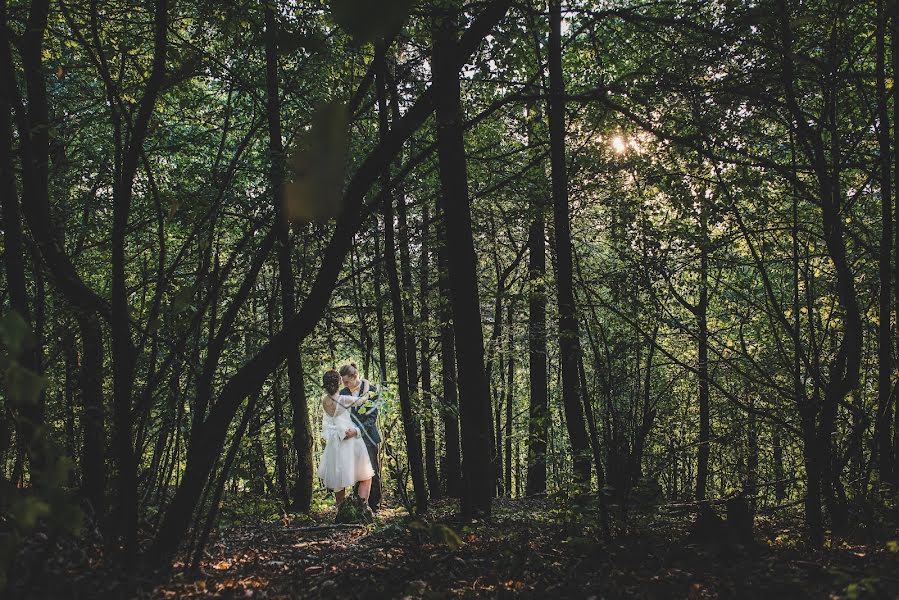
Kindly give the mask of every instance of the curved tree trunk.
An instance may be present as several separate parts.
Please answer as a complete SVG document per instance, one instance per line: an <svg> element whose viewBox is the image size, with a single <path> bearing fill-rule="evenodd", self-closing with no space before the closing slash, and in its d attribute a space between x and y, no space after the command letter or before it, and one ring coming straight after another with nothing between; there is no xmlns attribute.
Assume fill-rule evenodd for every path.
<svg viewBox="0 0 899 600"><path fill-rule="evenodd" d="M362 221L362 205L364 196L407 139L427 120L434 108L435 92L428 89L404 114L400 121L394 124L387 138L381 140L360 165L348 182L344 195L344 211L334 226L332 235L323 253L320 268L300 310L293 316L285 315L284 327L262 346L257 354L241 366L223 385L199 433L204 443L189 448L184 474L171 502L165 512L155 539L148 551L148 559L156 563L165 562L172 556L190 525L191 517L225 441L228 429L244 399L256 391L264 380L281 364L296 345L312 332L329 303L341 265L349 250L346 240L352 237ZM482 40L506 13L510 3L506 0L494 0L483 9L453 50L451 60L457 71Z"/></svg>
<svg viewBox="0 0 899 600"><path fill-rule="evenodd" d="M19 153L22 169L23 213L46 266L56 287L74 309L81 334L83 353L81 366L83 446L82 469L82 488L97 516L105 515L105 487L106 477L104 456L105 440L103 407L103 340L99 317L110 319L109 306L83 283L66 255L50 216L47 165L49 158L47 131L48 115L41 55L49 8L48 0L35 0L31 5L27 32L22 41L22 65L28 89L27 111L15 83L16 78L5 27L0 28L0 69L2 69L7 102L11 105L18 132ZM5 1L2 5L5 14Z"/></svg>

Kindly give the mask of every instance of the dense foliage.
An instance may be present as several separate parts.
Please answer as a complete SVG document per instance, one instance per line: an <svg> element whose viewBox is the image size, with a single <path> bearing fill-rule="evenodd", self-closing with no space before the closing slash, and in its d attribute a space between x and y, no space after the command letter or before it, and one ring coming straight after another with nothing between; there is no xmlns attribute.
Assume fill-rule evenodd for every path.
<svg viewBox="0 0 899 600"><path fill-rule="evenodd" d="M800 506L812 544L853 524L881 531L894 513L899 470L899 411L895 410L899 253L896 243L899 107L892 95L899 54L899 9L896 2L627 0L551 2L214 2L206 0L0 0L0 166L2 170L4 405L0 423L4 564L42 518L59 534L93 525L116 556L167 562L181 549L197 560L227 498L269 498L284 512L305 512L326 497L314 478L319 442L321 372L352 361L382 389L382 471L388 494L411 512L426 513L430 499L457 497L466 516L489 514L491 497L594 490L601 499L593 534L610 535L630 528L634 510L664 502L693 503L703 521L724 499L741 499L752 513Z"/></svg>

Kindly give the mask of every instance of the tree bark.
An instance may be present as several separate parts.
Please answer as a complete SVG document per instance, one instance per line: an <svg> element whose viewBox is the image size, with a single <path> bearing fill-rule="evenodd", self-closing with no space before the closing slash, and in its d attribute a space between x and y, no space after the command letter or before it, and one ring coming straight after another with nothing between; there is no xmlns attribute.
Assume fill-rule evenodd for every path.
<svg viewBox="0 0 899 600"><path fill-rule="evenodd" d="M529 303L528 332L529 354L529 405L527 473L526 494L531 495L546 492L546 466L547 428L549 416L547 376L546 307L546 286L544 281L546 270L545 241L545 212L543 198L533 197L531 201L532 219L529 229Z"/></svg>
<svg viewBox="0 0 899 600"><path fill-rule="evenodd" d="M710 403L708 360L708 326L707 313L709 300L708 293L708 210L706 201L701 198L700 227L701 231L699 300L696 309L695 317L697 322L698 336L698 363L697 367L698 387L699 429L699 443L697 455L696 501L702 501L706 499L710 450Z"/></svg>
<svg viewBox="0 0 899 600"><path fill-rule="evenodd" d="M573 286L570 210L568 194L567 169L565 154L565 91L562 61L561 26L561 0L550 0L549 68L550 79L549 130L551 150L551 173L556 249L559 325L559 349L562 373L562 399L573 457L575 483L589 487L591 471L590 450L581 402L582 392L577 375L578 355L580 351L579 334Z"/></svg>
<svg viewBox="0 0 899 600"><path fill-rule="evenodd" d="M442 495L437 460L435 429L434 425L430 336L431 329L429 299L430 288L429 273L429 214L427 202L423 205L421 232L421 253L419 262L421 327L420 332L421 356L421 387L424 411L423 422L425 449L425 468L430 497L435 500Z"/></svg>
<svg viewBox="0 0 899 600"><path fill-rule="evenodd" d="M512 481L512 450L513 428L513 410L515 361L514 356L514 307L511 302L508 307L507 330L507 348L506 352L507 372L505 391L505 426L503 434L504 441L505 477L504 491L510 498L513 494Z"/></svg>
<svg viewBox="0 0 899 600"><path fill-rule="evenodd" d="M292 250L289 227L283 211L284 158L280 109L279 82L277 58L277 22L272 4L268 3L265 8L266 103L269 134L270 167L269 176L276 212L278 270L281 294L281 313L284 319L296 312L295 297L295 282L291 260ZM286 356L288 380L288 398L295 414L292 420L294 447L297 453L297 478L291 490L291 508L305 513L310 509L313 487L312 435L308 423L308 408L305 395L299 343Z"/></svg>
<svg viewBox="0 0 899 600"><path fill-rule="evenodd" d="M375 266L374 283L376 294L376 324L378 332L377 344L378 346L378 355L379 389L383 387L387 377L386 332L386 328L384 310L384 301L382 289L382 276L384 269L384 256L381 247L381 233L377 216L375 219L375 252L377 265Z"/></svg>
<svg viewBox="0 0 899 600"><path fill-rule="evenodd" d="M897 326L894 334L897 356L899 356L899 201L895 201L894 206L894 239L893 274L894 283L893 292L894 313ZM890 23L891 59L895 91L895 78L899 71L899 0L889 0L887 9ZM899 189L899 131L899 103L894 100L893 105L893 134L892 139L893 145L892 162L894 188ZM893 412L893 437L892 441L893 473L891 480L894 486L899 485L899 468L896 463L899 462L899 404Z"/></svg>
<svg viewBox="0 0 899 600"><path fill-rule="evenodd" d="M155 4L154 25L154 47L151 71L120 164L116 170L116 179L113 185L113 219L111 261L111 320L110 325L113 377L113 440L117 466L116 489L116 507L118 532L124 540L123 555L126 562L132 559L137 549L137 459L133 436L133 405L132 396L137 364L137 352L131 337L131 322L126 271L126 241L132 204L134 179L145 140L149 130L150 119L165 76L168 20L168 0L157 0ZM116 101L108 89L112 111L116 112Z"/></svg>
<svg viewBox="0 0 899 600"><path fill-rule="evenodd" d="M105 421L103 391L104 367L104 353L102 332L99 320L93 313L79 311L76 315L81 339L82 355L80 374L82 409L82 455L81 459L82 477L82 490L90 505L95 517L105 529L106 505Z"/></svg>
<svg viewBox="0 0 899 600"><path fill-rule="evenodd" d="M875 462L882 481L891 481L893 477L894 461L891 430L892 424L893 369L892 356L894 341L891 329L892 301L891 291L893 240L893 212L891 190L891 156L889 124L887 106L885 54L885 41L886 17L883 0L877 0L876 52L876 90L878 113L878 128L881 204L881 234L878 255L879 276L878 349L878 390L877 413L875 421Z"/></svg>
<svg viewBox="0 0 899 600"><path fill-rule="evenodd" d="M495 382L492 388L493 394L493 416L494 422L492 439L494 448L493 469L495 477L495 492L497 497L505 496L504 475L504 470L502 426L503 402L505 397L505 380L506 374L504 349L499 348L503 340L498 340L497 350L500 354L499 359L499 367ZM488 380L493 381L489 376ZM501 314L500 319L504 318Z"/></svg>
<svg viewBox="0 0 899 600"><path fill-rule="evenodd" d="M389 190L390 174L390 163L383 163L381 179L381 197L385 226L385 242L384 261L390 292L396 351L396 360L398 380L398 390L403 428L405 434L407 459L412 479L415 497L415 512L420 514L427 511L428 499L422 457L422 448L419 422L414 413L412 387L415 382L410 377L409 358L415 356L414 338L410 338L407 334L402 290L396 264L396 243L394 237L394 221L393 198ZM379 59L380 63L376 77L380 131L382 139L386 137L388 132L386 86L386 67L382 51ZM397 198L398 203L404 202L403 198ZM407 348L411 339L412 348Z"/></svg>
<svg viewBox="0 0 899 600"><path fill-rule="evenodd" d="M439 308L440 330L442 398L441 407L444 429L444 453L441 463L446 492L449 497L460 498L462 493L461 454L459 431L459 410L456 380L456 366L454 325L452 319L452 307L449 299L451 295L449 276L445 224L441 218L442 213L438 211L437 228L439 236L438 259L438 284L440 293Z"/></svg>
<svg viewBox="0 0 899 600"><path fill-rule="evenodd" d="M3 238L3 263L6 274L6 285L9 296L9 308L20 316L32 332L39 333L32 322L32 317L28 302L25 269L25 248L19 199L13 166L12 125L10 118L11 99L5 85L0 84L0 145L0 210L2 214ZM15 422L18 442L26 451L30 465L32 486L40 486L46 462L40 438L44 425L44 395L40 394L36 402L20 402L8 397L10 407L16 414ZM41 373L38 347L21 348L22 354L14 357L23 367L36 374ZM0 28L8 27L5 2L0 7ZM1 39L0 43L5 45L3 52L9 52L6 39Z"/></svg>
<svg viewBox="0 0 899 600"><path fill-rule="evenodd" d="M490 388L484 365L484 345L477 279L477 260L474 244L463 133L459 65L452 57L457 42L458 12L452 7L441 7L436 14L432 67L436 109L436 132L443 212L445 216L447 237L454 239L454 251L448 255L449 277L457 358L461 436L463 489L461 505L463 516L490 515L494 484L492 463L484 458L492 455L491 438Z"/></svg>

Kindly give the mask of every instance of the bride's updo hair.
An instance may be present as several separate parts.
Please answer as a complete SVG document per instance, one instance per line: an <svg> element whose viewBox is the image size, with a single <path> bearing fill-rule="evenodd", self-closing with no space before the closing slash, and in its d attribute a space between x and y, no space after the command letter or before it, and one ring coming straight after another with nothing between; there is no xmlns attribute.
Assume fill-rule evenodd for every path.
<svg viewBox="0 0 899 600"><path fill-rule="evenodd" d="M326 393L332 395L337 393L340 385L340 376L336 370L327 370L323 376L323 387Z"/></svg>
<svg viewBox="0 0 899 600"><path fill-rule="evenodd" d="M351 362L351 363L341 366L339 373L341 377L350 377L358 375L358 368L355 363Z"/></svg>

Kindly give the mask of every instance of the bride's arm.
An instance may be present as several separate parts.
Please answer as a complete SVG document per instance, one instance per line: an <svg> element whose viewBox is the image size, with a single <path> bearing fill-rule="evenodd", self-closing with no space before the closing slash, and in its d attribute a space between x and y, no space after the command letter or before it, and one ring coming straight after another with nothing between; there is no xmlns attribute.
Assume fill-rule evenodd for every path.
<svg viewBox="0 0 899 600"><path fill-rule="evenodd" d="M360 406L365 403L369 399L367 395L357 397L350 395L342 395L342 394L338 396L338 402L345 407L349 407Z"/></svg>

